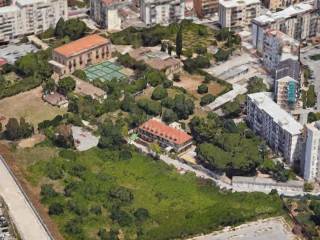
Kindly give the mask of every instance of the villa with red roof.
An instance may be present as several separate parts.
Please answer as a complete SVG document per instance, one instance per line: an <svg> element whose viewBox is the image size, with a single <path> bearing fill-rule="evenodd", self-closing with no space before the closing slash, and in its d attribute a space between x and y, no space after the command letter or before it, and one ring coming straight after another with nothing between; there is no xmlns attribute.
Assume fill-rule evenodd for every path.
<svg viewBox="0 0 320 240"><path fill-rule="evenodd" d="M69 43L54 49L52 59L49 63L53 66L54 72L60 76L73 73L76 69L83 69L89 65L96 64L105 60L111 58L111 44L109 40L101 36L94 34L95 35L90 35Z"/></svg>
<svg viewBox="0 0 320 240"><path fill-rule="evenodd" d="M137 132L140 138L148 142L157 142L161 147L166 148L172 148L176 152L180 152L184 151L192 145L192 137L185 132L179 129L171 127L156 119L151 119L138 127Z"/></svg>

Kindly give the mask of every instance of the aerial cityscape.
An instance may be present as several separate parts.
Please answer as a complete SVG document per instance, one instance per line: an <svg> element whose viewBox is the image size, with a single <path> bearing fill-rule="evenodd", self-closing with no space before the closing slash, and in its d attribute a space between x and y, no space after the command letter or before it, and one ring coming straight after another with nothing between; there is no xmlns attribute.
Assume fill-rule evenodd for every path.
<svg viewBox="0 0 320 240"><path fill-rule="evenodd" d="M52 0L0 0L0 240L279 240L320 240L320 0Z"/></svg>

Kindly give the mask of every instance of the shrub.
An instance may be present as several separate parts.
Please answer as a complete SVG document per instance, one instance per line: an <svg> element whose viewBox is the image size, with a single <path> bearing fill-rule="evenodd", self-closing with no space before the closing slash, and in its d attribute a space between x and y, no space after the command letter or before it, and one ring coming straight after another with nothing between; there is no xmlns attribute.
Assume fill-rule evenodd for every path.
<svg viewBox="0 0 320 240"><path fill-rule="evenodd" d="M173 82L169 80L167 80L163 82L163 87L165 88L169 88L173 86Z"/></svg>
<svg viewBox="0 0 320 240"><path fill-rule="evenodd" d="M78 78L83 80L87 80L87 78L86 74L83 70L79 69L78 69L74 71L73 74L74 76L78 77Z"/></svg>
<svg viewBox="0 0 320 240"><path fill-rule="evenodd" d="M125 203L131 203L134 197L131 191L128 189L124 187L120 186L110 190L109 193L109 198L110 196L112 200L113 199L118 200Z"/></svg>
<svg viewBox="0 0 320 240"><path fill-rule="evenodd" d="M207 94L201 98L200 102L200 106L204 106L209 104L215 100L215 97L211 94Z"/></svg>
<svg viewBox="0 0 320 240"><path fill-rule="evenodd" d="M45 200L56 197L57 195L58 197L58 193L54 190L53 185L49 184L45 184L41 186L41 189L40 194L43 200Z"/></svg>
<svg viewBox="0 0 320 240"><path fill-rule="evenodd" d="M180 76L180 74L176 73L173 75L173 81L178 82L180 82L181 81Z"/></svg>
<svg viewBox="0 0 320 240"><path fill-rule="evenodd" d="M111 213L111 219L114 221L118 222L118 224L122 227L128 226L132 224L133 223L133 219L132 219L131 215L124 211L119 209L113 209Z"/></svg>
<svg viewBox="0 0 320 240"><path fill-rule="evenodd" d="M159 86L157 87L153 90L153 92L151 98L154 100L160 100L166 98L168 95L168 93L166 89L160 86Z"/></svg>
<svg viewBox="0 0 320 240"><path fill-rule="evenodd" d="M64 206L60 203L55 202L51 204L50 204L48 213L50 214L48 215L60 215L64 213Z"/></svg>
<svg viewBox="0 0 320 240"><path fill-rule="evenodd" d="M208 86L205 84L201 84L200 86L199 84L197 91L199 94L203 94L208 92Z"/></svg>
<svg viewBox="0 0 320 240"><path fill-rule="evenodd" d="M64 149L60 151L59 154L60 157L74 161L74 159L75 161L77 156L75 152L69 149Z"/></svg>
<svg viewBox="0 0 320 240"><path fill-rule="evenodd" d="M139 221L142 222L146 221L149 217L149 211L147 209L143 208L138 208L134 213L135 218Z"/></svg>

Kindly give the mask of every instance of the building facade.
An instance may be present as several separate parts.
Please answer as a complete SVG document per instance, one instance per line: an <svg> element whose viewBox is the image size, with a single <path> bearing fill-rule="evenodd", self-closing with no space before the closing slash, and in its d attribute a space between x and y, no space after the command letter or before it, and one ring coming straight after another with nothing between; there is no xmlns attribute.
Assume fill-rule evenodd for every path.
<svg viewBox="0 0 320 240"><path fill-rule="evenodd" d="M265 7L273 11L277 11L278 9L285 8L298 3L301 1L299 0L263 0L262 2Z"/></svg>
<svg viewBox="0 0 320 240"><path fill-rule="evenodd" d="M225 27L234 29L237 28L242 28L251 25L251 20L259 16L260 16L261 4L259 0L245 0L241 1L233 0L220 0L218 10L219 8L219 22L221 27Z"/></svg>
<svg viewBox="0 0 320 240"><path fill-rule="evenodd" d="M305 154L304 163L302 167L303 169L303 176L306 181L312 181L319 180L320 178L320 171L319 173L320 165L320 121L318 121L306 125L305 128L305 138L306 136L305 143Z"/></svg>
<svg viewBox="0 0 320 240"><path fill-rule="evenodd" d="M294 79L290 77L286 76L286 77L279 79L275 80L275 85L274 92L275 100L280 107L288 111L290 110L294 110L298 101L299 97L299 91L300 87L299 82Z"/></svg>
<svg viewBox="0 0 320 240"><path fill-rule="evenodd" d="M247 119L248 124L253 131L261 136L265 140L275 153L281 153L286 161L292 166L301 160L302 146L303 141L302 136L303 126L295 120L292 116L273 101L271 95L265 92L256 93L247 95Z"/></svg>
<svg viewBox="0 0 320 240"><path fill-rule="evenodd" d="M157 24L161 24L165 25L184 19L185 15L185 0L141 0L140 7L140 13L142 21L148 26L156 25Z"/></svg>
<svg viewBox="0 0 320 240"><path fill-rule="evenodd" d="M0 7L4 7L10 5L10 1L8 0L0 0Z"/></svg>
<svg viewBox="0 0 320 240"><path fill-rule="evenodd" d="M137 132L140 138L148 142L154 142L158 143L161 147L166 148L172 149L176 152L181 152L189 148L192 144L192 137L183 131L177 128L171 127L156 119L150 119L137 128Z"/></svg>
<svg viewBox="0 0 320 240"><path fill-rule="evenodd" d="M194 0L194 9L198 17L200 18L214 16L212 15L218 14L219 5L219 1L217 0Z"/></svg>
<svg viewBox="0 0 320 240"><path fill-rule="evenodd" d="M277 30L267 30L264 35L264 39L262 49L257 49L263 56L263 63L265 68L266 68L273 78L279 79L281 77L285 77L282 75L286 72L283 72L284 66L284 62L289 62L285 60L291 59L299 64L299 42L291 38L287 35ZM292 73L288 72L289 76L293 77L297 80L299 80L299 72L297 76L296 75L297 68L293 68L291 69L287 69L292 71ZM280 67L279 66L281 62L283 62ZM295 67L295 65L291 65L291 67Z"/></svg>
<svg viewBox="0 0 320 240"><path fill-rule="evenodd" d="M252 24L252 42L254 46L258 49L262 49L263 44L264 40L264 36L265 32L269 29L278 30L284 33L290 37L296 40L304 40L310 37L316 36L319 32L319 15L317 11L312 4L308 3L298 3L300 4L293 5L281 11L260 16L253 19Z"/></svg>
<svg viewBox="0 0 320 240"><path fill-rule="evenodd" d="M105 38L98 35L90 35L80 39L64 45L53 50L52 60L48 62L53 66L54 72L56 74L60 77L60 76L73 73L76 69L83 69L88 66L94 64L101 62L107 59L111 58L111 44L109 40Z"/></svg>
<svg viewBox="0 0 320 240"><path fill-rule="evenodd" d="M129 5L131 2L130 0L90 0L90 15L93 20L100 26L109 30L120 30L121 28L121 16L120 16L118 11L125 6Z"/></svg>
<svg viewBox="0 0 320 240"><path fill-rule="evenodd" d="M14 5L0 8L0 42L7 42L11 40L25 35L34 34L39 34L45 31L51 27L55 27L56 24L60 18L64 18L66 20L68 16L67 0L16 0Z"/></svg>

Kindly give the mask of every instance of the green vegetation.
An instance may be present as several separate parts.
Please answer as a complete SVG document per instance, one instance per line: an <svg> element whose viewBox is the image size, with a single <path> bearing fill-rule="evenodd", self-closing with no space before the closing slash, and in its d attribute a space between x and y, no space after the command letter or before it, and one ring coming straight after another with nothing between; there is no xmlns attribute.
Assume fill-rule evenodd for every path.
<svg viewBox="0 0 320 240"><path fill-rule="evenodd" d="M58 92L66 96L66 95L74 90L76 86L76 84L75 80L71 77L66 77L61 79L60 79L58 83Z"/></svg>
<svg viewBox="0 0 320 240"><path fill-rule="evenodd" d="M320 112L314 113L315 112L310 112L308 115L308 123L310 123L320 120Z"/></svg>
<svg viewBox="0 0 320 240"><path fill-rule="evenodd" d="M19 122L16 118L10 118L5 126L4 137L9 140L15 140L29 137L33 134L34 130L33 126L30 124L26 122L24 118L21 118Z"/></svg>
<svg viewBox="0 0 320 240"><path fill-rule="evenodd" d="M241 175L254 175L257 167L261 164L264 158L264 154L259 151L262 141L252 133L252 131L243 123L236 125L233 120L229 119L225 120L212 113L210 113L207 118L194 117L189 124L191 131L193 137L198 144L198 146L196 150L199 161L207 167L214 170L226 172L228 176Z"/></svg>
<svg viewBox="0 0 320 240"><path fill-rule="evenodd" d="M239 95L231 102L229 102L223 105L222 109L226 117L231 118L235 118L240 116L242 110L242 106L244 103L246 98L245 95Z"/></svg>
<svg viewBox="0 0 320 240"><path fill-rule="evenodd" d="M316 103L317 99L317 95L316 94L314 85L310 85L307 91L302 90L302 95L303 107L306 108L314 107Z"/></svg>
<svg viewBox="0 0 320 240"><path fill-rule="evenodd" d="M162 162L155 161L126 147L121 150L104 150L94 149L80 154L71 151L66 155L64 150L60 151L59 156L45 160L39 159L27 168L28 179L41 188L42 203L48 206L50 215L58 225L66 239L101 239L101 235L112 235L117 239L117 234L121 231L125 239L173 239L215 230L228 225L237 225L249 220L282 214L282 208L280 198L276 195L267 195L260 193L241 193L221 192L208 181L197 179L193 174L180 175ZM59 177L47 184L49 174L54 171L60 171ZM129 158L123 157L122 151L127 151L131 154Z"/></svg>
<svg viewBox="0 0 320 240"><path fill-rule="evenodd" d="M316 61L320 60L320 54L314 54L316 55L311 55L310 58L311 60Z"/></svg>
<svg viewBox="0 0 320 240"><path fill-rule="evenodd" d="M252 77L249 79L248 86L248 94L260 92L264 92L268 90L268 89L265 83L264 83L262 78L256 77Z"/></svg>
<svg viewBox="0 0 320 240"><path fill-rule="evenodd" d="M66 21L65 22L63 18L60 18L56 25L54 33L55 37L56 37L59 39L61 39L67 37L71 39L69 40L76 40L84 36L86 31L87 31L87 27L86 24L82 21L78 19L70 19Z"/></svg>
<svg viewBox="0 0 320 240"><path fill-rule="evenodd" d="M202 97L201 98L200 102L200 106L204 106L209 104L215 100L215 97L211 94L207 94Z"/></svg>
<svg viewBox="0 0 320 240"><path fill-rule="evenodd" d="M197 91L199 94L203 94L208 93L208 86L205 84L200 84L197 89Z"/></svg>

